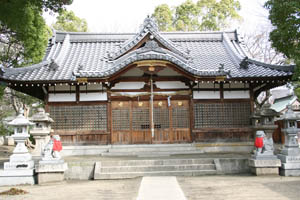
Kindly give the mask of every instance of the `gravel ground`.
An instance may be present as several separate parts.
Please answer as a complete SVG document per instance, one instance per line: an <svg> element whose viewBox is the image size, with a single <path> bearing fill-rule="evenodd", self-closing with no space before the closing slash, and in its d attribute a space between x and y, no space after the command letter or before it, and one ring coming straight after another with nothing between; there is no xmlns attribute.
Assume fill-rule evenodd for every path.
<svg viewBox="0 0 300 200"><path fill-rule="evenodd" d="M300 177L292 177L270 176L263 176L259 177L250 175L248 176L214 176L192 177L177 177L178 182L186 197L190 200L242 200L288 200L300 200Z"/></svg>
<svg viewBox="0 0 300 200"><path fill-rule="evenodd" d="M177 177L177 180L180 186L188 200L245 200L300 200L300 177L291 177L269 176L259 177L248 175L237 175L235 176L211 176L189 177ZM92 200L96 199L105 200L132 200L137 198L141 178L134 178L136 179L114 180L80 181L67 181L59 183L54 183L42 185L26 186L17 186L16 188L22 189L30 193L24 195L10 196L0 196L0 199L17 200L54 200L59 199L86 200L84 199ZM0 193L9 189L12 187L0 187Z"/></svg>
<svg viewBox="0 0 300 200"><path fill-rule="evenodd" d="M15 188L23 189L29 193L24 195L4 196L0 196L0 199L15 200L69 200L106 200L135 200L137 197L139 186L142 178L137 178L135 179L117 180L113 180L81 181L70 181L58 183L53 183L44 185L24 186L18 186ZM12 187L0 187L0 192L6 191Z"/></svg>

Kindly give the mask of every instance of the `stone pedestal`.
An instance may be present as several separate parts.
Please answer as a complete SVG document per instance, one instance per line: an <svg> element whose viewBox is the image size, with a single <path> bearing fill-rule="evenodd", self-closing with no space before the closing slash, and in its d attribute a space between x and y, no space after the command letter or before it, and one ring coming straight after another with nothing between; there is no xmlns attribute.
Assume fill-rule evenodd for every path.
<svg viewBox="0 0 300 200"><path fill-rule="evenodd" d="M33 115L30 119L35 125L30 131L30 133L33 137L35 140L35 148L32 152L32 155L35 157L39 157L43 156L41 155L43 151L45 146L47 143L49 139L46 139L49 137L51 130L51 124L53 121L54 120L49 117L49 113L45 113L45 111L43 108L39 108L37 113Z"/></svg>
<svg viewBox="0 0 300 200"><path fill-rule="evenodd" d="M252 173L258 176L265 175L278 175L279 173L279 167L281 166L281 162L280 160L275 158L276 159L255 159L251 158L253 159L249 159L249 164Z"/></svg>
<svg viewBox="0 0 300 200"><path fill-rule="evenodd" d="M285 176L300 176L300 155L296 156L288 156L280 154L279 153L278 157L282 162L282 164L280 170L280 175Z"/></svg>
<svg viewBox="0 0 300 200"><path fill-rule="evenodd" d="M42 184L45 183L63 181L64 179L64 173L68 168L67 163L64 162L64 160L51 160L43 161L42 159L36 167L36 169L38 184Z"/></svg>
<svg viewBox="0 0 300 200"><path fill-rule="evenodd" d="M282 131L285 135L285 143L284 147L278 156L282 163L282 165L280 169L280 175L285 176L300 176L300 151L297 138L299 130L297 127L297 119L298 119L297 115L293 112L292 108L289 104L287 107L287 111L283 116L282 118L284 123L284 127Z"/></svg>
<svg viewBox="0 0 300 200"><path fill-rule="evenodd" d="M5 186L20 185L27 184L32 185L35 183L34 176L34 170L32 169L12 169L10 170L0 170L0 186Z"/></svg>
<svg viewBox="0 0 300 200"><path fill-rule="evenodd" d="M33 151L31 152L32 156L37 157L41 157L42 155L43 150L45 146L47 143L46 138L48 135L48 133L47 133L43 135L40 133L34 133L34 131L30 131L30 134L34 136L33 137L35 140L35 147ZM42 135L37 135L40 134Z"/></svg>
<svg viewBox="0 0 300 200"><path fill-rule="evenodd" d="M34 180L34 162L31 155L25 145L25 140L29 137L28 130L28 126L33 124L24 117L22 112L15 118L15 119L8 123L8 125L14 126L14 135L10 136L16 141L17 144L10 158L9 162L4 162L4 170L0 170L0 186L9 185L15 185L28 184L33 185L35 181Z"/></svg>
<svg viewBox="0 0 300 200"><path fill-rule="evenodd" d="M15 144L15 143L14 139L10 136L6 136L6 142L5 143L9 146L14 146Z"/></svg>

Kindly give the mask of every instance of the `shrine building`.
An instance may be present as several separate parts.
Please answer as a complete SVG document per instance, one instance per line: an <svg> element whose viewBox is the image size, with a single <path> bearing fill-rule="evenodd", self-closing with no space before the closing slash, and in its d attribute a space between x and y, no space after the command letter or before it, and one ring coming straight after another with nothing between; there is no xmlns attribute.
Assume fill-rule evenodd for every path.
<svg viewBox="0 0 300 200"><path fill-rule="evenodd" d="M290 82L295 66L281 66L268 64L256 61L247 57L240 42L236 31L216 32L159 32L157 25L151 18L146 18L138 33L93 33L55 32L53 36L49 41L45 56L42 62L28 67L1 69L0 80L6 83L10 88L38 98L44 101L46 110L54 121L52 125L55 134L59 134L64 144L74 145L93 144L146 144L169 143L211 142L242 142L253 141L254 134L251 128L251 121L250 117L254 110L254 101L261 92Z"/></svg>

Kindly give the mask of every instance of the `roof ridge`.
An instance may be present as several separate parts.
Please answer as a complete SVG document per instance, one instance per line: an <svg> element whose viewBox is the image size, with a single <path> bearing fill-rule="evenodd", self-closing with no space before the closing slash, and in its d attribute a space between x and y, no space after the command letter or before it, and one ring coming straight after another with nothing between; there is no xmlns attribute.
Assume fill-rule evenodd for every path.
<svg viewBox="0 0 300 200"><path fill-rule="evenodd" d="M259 65L273 69L278 70L284 71L287 72L293 72L295 69L296 65L280 65L270 64L264 63L260 61L255 60L250 58L248 58L247 61L251 63Z"/></svg>
<svg viewBox="0 0 300 200"><path fill-rule="evenodd" d="M186 59L190 59L190 56L183 52L178 49L169 39L165 38L160 34L158 30L158 26L154 20L150 17L148 16L144 21L143 25L141 26L140 30L135 36L130 39L126 41L121 45L120 49L114 52L110 52L108 56L110 60L114 60L118 58L123 55L131 49L141 41L149 34L150 34L150 40L156 39L163 45L170 50L173 51Z"/></svg>
<svg viewBox="0 0 300 200"><path fill-rule="evenodd" d="M222 36L223 40L222 41L226 50L229 54L235 64L240 67L240 63L247 57L242 57L242 56L238 54L231 43L231 42L226 34L226 33L223 32Z"/></svg>
<svg viewBox="0 0 300 200"><path fill-rule="evenodd" d="M19 74L20 73L26 73L26 72L34 70L39 68L42 67L46 66L52 62L48 60L44 60L46 61L43 61L39 63L28 66L16 68L5 68L4 71L4 75L6 76L13 75L17 73Z"/></svg>

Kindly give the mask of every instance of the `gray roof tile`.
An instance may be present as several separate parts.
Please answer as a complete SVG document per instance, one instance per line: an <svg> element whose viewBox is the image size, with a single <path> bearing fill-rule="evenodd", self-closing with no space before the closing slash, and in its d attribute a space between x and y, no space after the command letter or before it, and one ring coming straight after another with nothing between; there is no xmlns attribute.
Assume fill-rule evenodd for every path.
<svg viewBox="0 0 300 200"><path fill-rule="evenodd" d="M106 77L111 75L131 63L138 60L153 59L167 60L177 65L193 75L202 76L210 76L227 75L227 78L283 77L292 75L294 66L277 66L259 62L246 58L240 46L236 32L181 32L159 33L153 24L148 25L147 23L153 23L148 21L144 25L139 33L135 34L125 33L126 34L74 33L56 32L49 43L44 60L41 63L27 67L15 69L4 69L3 79L23 81L67 81L72 80L74 74L77 76ZM157 41L164 45L167 49L153 46L149 48L142 47L133 51L128 51L140 41L146 34L152 34L155 39L149 41ZM240 67L243 59L248 67ZM224 64L224 71L219 70L220 64Z"/></svg>

